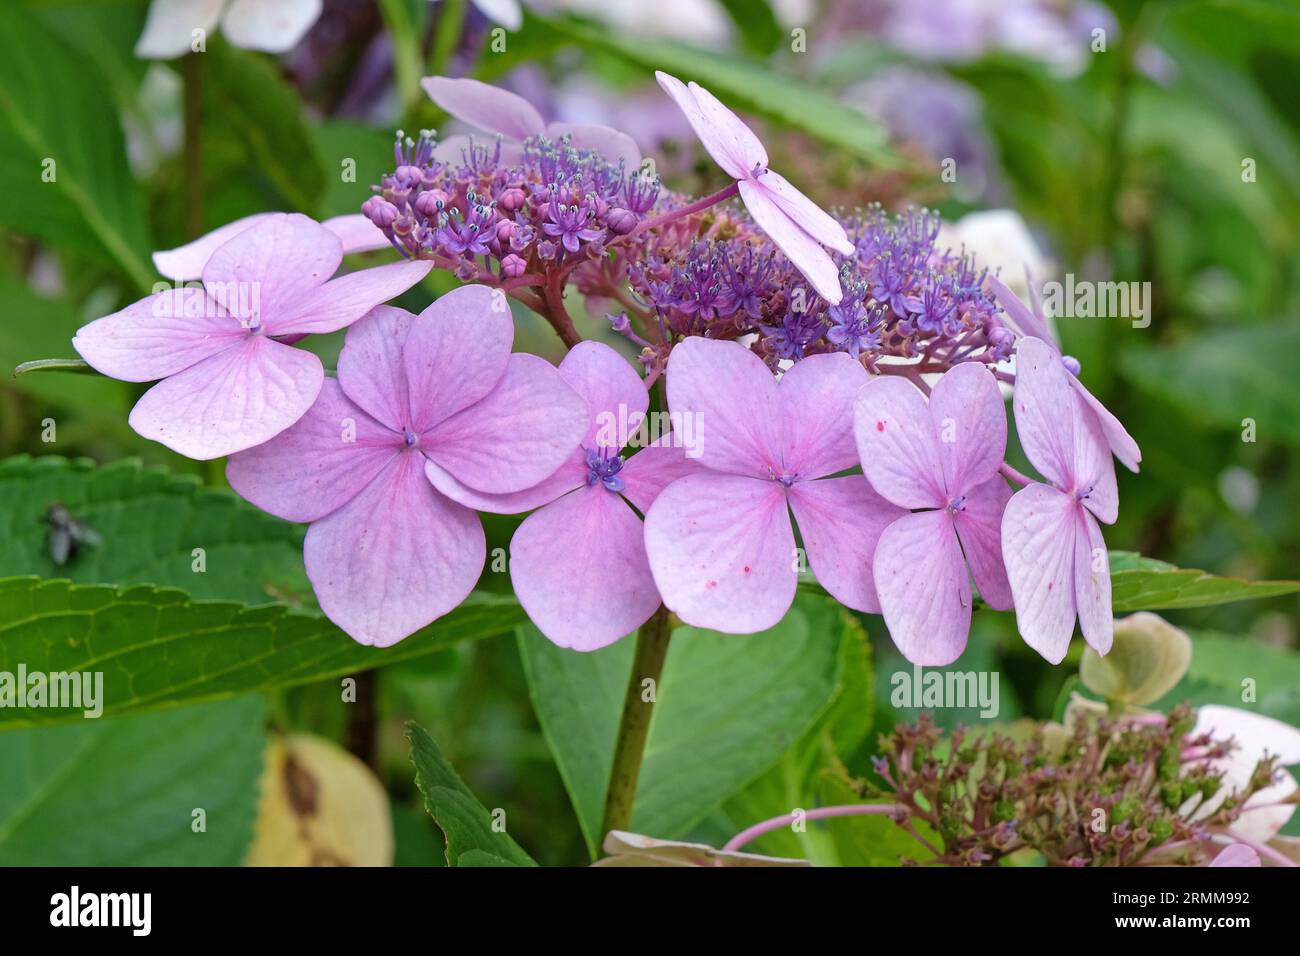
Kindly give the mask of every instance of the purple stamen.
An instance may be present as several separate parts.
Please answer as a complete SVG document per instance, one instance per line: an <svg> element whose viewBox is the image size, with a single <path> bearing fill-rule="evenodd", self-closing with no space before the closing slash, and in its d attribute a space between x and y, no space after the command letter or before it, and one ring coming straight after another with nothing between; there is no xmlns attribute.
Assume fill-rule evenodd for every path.
<svg viewBox="0 0 1300 956"><path fill-rule="evenodd" d="M624 464L623 458L610 449L585 449L586 461L589 471L587 481L589 488L599 482L610 492L618 493L624 491L626 482L618 475Z"/></svg>

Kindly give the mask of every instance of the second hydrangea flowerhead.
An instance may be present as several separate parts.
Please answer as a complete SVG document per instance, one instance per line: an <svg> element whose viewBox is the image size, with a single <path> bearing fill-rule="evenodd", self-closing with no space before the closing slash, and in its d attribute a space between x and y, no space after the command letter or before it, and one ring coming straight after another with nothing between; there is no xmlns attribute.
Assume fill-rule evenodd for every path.
<svg viewBox="0 0 1300 956"><path fill-rule="evenodd" d="M79 329L72 345L91 366L105 375L134 383L161 380L136 403L128 421L137 432L193 459L215 459L258 445L286 429L305 414L320 392L325 373L317 356L288 344L305 335L330 332L347 327L379 304L407 290L429 272L429 262L403 262L362 270L332 279L342 260L343 246L337 235L304 215L279 213L238 232L211 252L202 268L202 286L170 287Z"/></svg>
<svg viewBox="0 0 1300 956"><path fill-rule="evenodd" d="M582 437L587 423L586 403L543 358L510 352L514 329L507 307L490 290L470 285L443 296L418 316L384 306L350 329L339 360L338 379L327 380L309 414L278 438L231 458L227 473L234 490L263 510L287 520L311 523L303 549L307 572L323 611L358 642L383 646L393 644L456 607L469 595L482 569L486 552L482 527L474 512L437 491L425 475L429 461L469 488L488 495L522 491L552 474Z"/></svg>

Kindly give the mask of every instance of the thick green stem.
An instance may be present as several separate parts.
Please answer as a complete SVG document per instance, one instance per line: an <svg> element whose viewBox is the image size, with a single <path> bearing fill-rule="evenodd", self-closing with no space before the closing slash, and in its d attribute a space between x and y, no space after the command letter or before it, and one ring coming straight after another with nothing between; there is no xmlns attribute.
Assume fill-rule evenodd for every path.
<svg viewBox="0 0 1300 956"><path fill-rule="evenodd" d="M183 226L187 240L202 235L204 222L203 195L202 132L203 108L202 71L202 53L191 52L182 58L183 92L183 153L185 206L183 216Z"/></svg>
<svg viewBox="0 0 1300 956"><path fill-rule="evenodd" d="M626 830L630 823L638 780L651 720L654 703L668 648L671 631L668 610L662 606L638 631L634 658L619 726L602 822L602 835L614 830ZM648 687L645 683L648 679L654 682Z"/></svg>

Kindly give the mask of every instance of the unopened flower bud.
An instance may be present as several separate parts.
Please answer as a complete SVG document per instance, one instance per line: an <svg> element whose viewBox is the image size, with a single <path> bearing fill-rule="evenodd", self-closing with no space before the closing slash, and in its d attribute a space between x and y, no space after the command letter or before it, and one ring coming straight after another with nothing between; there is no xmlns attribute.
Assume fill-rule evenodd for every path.
<svg viewBox="0 0 1300 956"><path fill-rule="evenodd" d="M513 220L503 219L496 224L496 239L503 244L509 244L516 231L516 225Z"/></svg>
<svg viewBox="0 0 1300 956"><path fill-rule="evenodd" d="M501 192L497 199L498 204L504 211L513 212L523 207L527 200L526 194L522 188L518 187L509 187Z"/></svg>
<svg viewBox="0 0 1300 956"><path fill-rule="evenodd" d="M515 278L523 274L526 270L527 266L525 260L514 254L510 254L501 259L501 272L504 277L509 278Z"/></svg>
<svg viewBox="0 0 1300 956"><path fill-rule="evenodd" d="M606 216L605 220L611 232L617 235L625 235L631 232L640 221L640 217L630 210L622 207L612 207Z"/></svg>
<svg viewBox="0 0 1300 956"><path fill-rule="evenodd" d="M416 198L414 204L416 211L428 219L435 219L446 207L448 200L446 193L441 190L435 189L422 191Z"/></svg>
<svg viewBox="0 0 1300 956"><path fill-rule="evenodd" d="M366 199L361 208L362 212L376 226L381 229L388 229L399 216L399 211L395 205L377 196Z"/></svg>
<svg viewBox="0 0 1300 956"><path fill-rule="evenodd" d="M1081 364L1075 357L1068 355L1061 355L1061 362L1070 373L1076 377L1080 376L1081 370Z"/></svg>

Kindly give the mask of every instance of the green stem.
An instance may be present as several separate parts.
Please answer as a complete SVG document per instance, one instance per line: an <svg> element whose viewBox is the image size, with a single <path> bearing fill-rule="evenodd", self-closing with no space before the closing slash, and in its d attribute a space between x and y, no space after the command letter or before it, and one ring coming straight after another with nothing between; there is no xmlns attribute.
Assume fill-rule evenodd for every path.
<svg viewBox="0 0 1300 956"><path fill-rule="evenodd" d="M182 58L184 135L183 142L183 157L185 205L183 217L183 227L187 240L202 236L204 223L203 202L202 127L203 110L202 93L202 54L191 52Z"/></svg>
<svg viewBox="0 0 1300 956"><path fill-rule="evenodd" d="M462 34L466 12L466 0L443 0L440 7L430 65L430 74L436 76L446 75L453 54Z"/></svg>
<svg viewBox="0 0 1300 956"><path fill-rule="evenodd" d="M634 658L619 726L602 822L602 835L614 830L627 830L630 823L639 774L651 721L654 699L644 700L644 680L654 680L654 691L657 695L671 632L668 610L662 606L638 631Z"/></svg>

